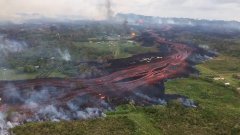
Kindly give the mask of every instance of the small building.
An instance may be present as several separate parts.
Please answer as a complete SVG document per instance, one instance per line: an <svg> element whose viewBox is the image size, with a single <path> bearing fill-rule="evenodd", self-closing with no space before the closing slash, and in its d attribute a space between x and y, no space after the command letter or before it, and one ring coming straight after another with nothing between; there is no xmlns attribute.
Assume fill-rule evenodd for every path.
<svg viewBox="0 0 240 135"><path fill-rule="evenodd" d="M220 80L225 80L225 78L221 77L214 77L213 79L217 81Z"/></svg>
<svg viewBox="0 0 240 135"><path fill-rule="evenodd" d="M240 74L234 74L231 76L235 79L240 80Z"/></svg>
<svg viewBox="0 0 240 135"><path fill-rule="evenodd" d="M131 43L132 43L133 45L134 41L129 40L126 42Z"/></svg>
<svg viewBox="0 0 240 135"><path fill-rule="evenodd" d="M230 83L228 82L223 84L226 86L230 86Z"/></svg>
<svg viewBox="0 0 240 135"><path fill-rule="evenodd" d="M240 93L240 87L238 87L237 90L238 93Z"/></svg>

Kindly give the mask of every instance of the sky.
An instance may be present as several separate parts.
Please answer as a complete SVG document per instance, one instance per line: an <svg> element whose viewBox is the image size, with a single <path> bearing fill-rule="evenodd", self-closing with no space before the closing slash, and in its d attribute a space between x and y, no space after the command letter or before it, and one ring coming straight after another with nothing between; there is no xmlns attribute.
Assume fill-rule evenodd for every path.
<svg viewBox="0 0 240 135"><path fill-rule="evenodd" d="M240 21L240 0L109 0L111 4L110 3L112 13L134 13L144 15L156 16L165 17L179 17L199 19L222 20L235 20ZM56 19L62 18L75 19L91 19L98 20L105 19L107 10L106 8L106 4L108 0L0 0L0 20L17 21L29 19L40 18L51 18Z"/></svg>

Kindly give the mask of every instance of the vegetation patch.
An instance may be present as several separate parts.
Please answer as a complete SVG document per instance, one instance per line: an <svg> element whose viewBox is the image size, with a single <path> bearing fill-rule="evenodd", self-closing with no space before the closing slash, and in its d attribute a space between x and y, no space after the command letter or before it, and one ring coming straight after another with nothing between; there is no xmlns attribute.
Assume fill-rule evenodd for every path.
<svg viewBox="0 0 240 135"><path fill-rule="evenodd" d="M29 123L19 127L13 128L12 132L17 135L131 135L135 134L135 126L131 120L130 120L126 117L110 117L112 118L99 119L84 121L80 121L62 122L56 123L52 122L34 123Z"/></svg>

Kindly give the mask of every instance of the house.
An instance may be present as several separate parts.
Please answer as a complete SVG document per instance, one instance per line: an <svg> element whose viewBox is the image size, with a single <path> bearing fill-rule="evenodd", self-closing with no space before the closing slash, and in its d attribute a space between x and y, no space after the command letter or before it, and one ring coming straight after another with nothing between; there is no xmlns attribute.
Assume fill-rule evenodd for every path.
<svg viewBox="0 0 240 135"><path fill-rule="evenodd" d="M220 80L225 80L225 78L221 77L214 77L213 79L217 81Z"/></svg>
<svg viewBox="0 0 240 135"><path fill-rule="evenodd" d="M240 74L234 74L231 76L235 79L236 79L240 80Z"/></svg>
<svg viewBox="0 0 240 135"><path fill-rule="evenodd" d="M238 93L240 93L240 87L238 87L237 90Z"/></svg>
<svg viewBox="0 0 240 135"><path fill-rule="evenodd" d="M223 84L226 86L230 86L230 83L228 82Z"/></svg>

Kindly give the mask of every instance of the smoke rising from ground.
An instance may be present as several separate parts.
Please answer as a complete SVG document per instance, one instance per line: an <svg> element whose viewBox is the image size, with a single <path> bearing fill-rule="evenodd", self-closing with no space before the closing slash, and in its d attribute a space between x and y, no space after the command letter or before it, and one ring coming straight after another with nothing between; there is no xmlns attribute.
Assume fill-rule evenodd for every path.
<svg viewBox="0 0 240 135"><path fill-rule="evenodd" d="M62 50L58 48L57 50L63 60L68 61L72 60L71 59L71 56L68 50L66 48L63 52Z"/></svg>
<svg viewBox="0 0 240 135"><path fill-rule="evenodd" d="M110 0L106 0L105 6L106 10L106 15L107 19L111 19L113 17L114 13L112 9L112 4Z"/></svg>
<svg viewBox="0 0 240 135"><path fill-rule="evenodd" d="M140 93L134 93L135 95L141 98L150 102L151 102L162 105L166 105L167 103L164 99L158 98L154 98L144 94Z"/></svg>
<svg viewBox="0 0 240 135"><path fill-rule="evenodd" d="M123 0L107 0L113 4L115 13L133 13L147 15L155 16L172 17L195 18L215 19L232 20L240 20L240 16L234 13L240 12L239 1L235 0L228 1L224 0L219 1L215 0L203 0L199 1L187 0L181 0L179 3L179 0ZM0 0L0 6L3 12L0 12L0 16L1 20L11 20L15 22L19 20L39 18L55 18L59 19L65 17L73 19L104 19L105 16L98 10L98 5L103 3L105 0L90 0L86 1L82 0L53 0L49 1L41 0L33 0L35 1L23 0L19 1L13 0Z"/></svg>
<svg viewBox="0 0 240 135"><path fill-rule="evenodd" d="M39 89L35 89L30 91L28 89L24 90L17 89L13 84L7 84L0 98L2 99L1 103L0 124L0 135L8 135L8 129L9 129L26 122L49 121L57 122L63 120L89 119L91 118L106 117L102 110L109 109L109 105L105 102L96 98L87 96L83 97L78 97L74 99L69 101L65 104L59 105L60 101L56 98L64 94L65 90L61 89L58 89L54 87L44 87ZM7 104L17 105L16 107L22 108L20 110L24 111L20 114L18 111L10 110L14 108L7 108ZM83 107L87 105L86 104L90 105L87 107Z"/></svg>
<svg viewBox="0 0 240 135"><path fill-rule="evenodd" d="M0 35L0 54L1 56L5 56L9 54L9 53L13 53L20 52L27 48L27 44L24 42L20 42L8 39L3 36Z"/></svg>

